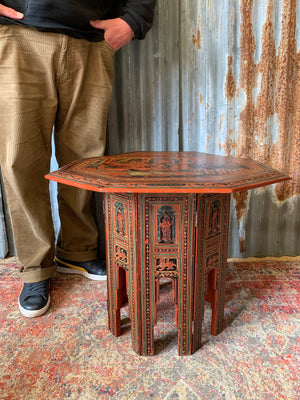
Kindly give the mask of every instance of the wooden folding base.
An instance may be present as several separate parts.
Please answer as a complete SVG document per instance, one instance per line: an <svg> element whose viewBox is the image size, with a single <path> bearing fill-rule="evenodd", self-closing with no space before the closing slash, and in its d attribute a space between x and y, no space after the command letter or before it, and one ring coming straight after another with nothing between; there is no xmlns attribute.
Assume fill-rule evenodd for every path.
<svg viewBox="0 0 300 400"><path fill-rule="evenodd" d="M230 194L115 194L105 193L105 201L108 291L108 308L109 328L114 335L119 336L121 332L120 308L128 299L131 323L132 348L140 355L154 355L154 326L156 322L156 306L159 296L159 279L164 277L172 279L174 300L176 307L178 334L178 355L190 355L200 348L205 299L210 302L212 309L211 333L216 336L223 328L225 283L226 275L230 198Z"/></svg>

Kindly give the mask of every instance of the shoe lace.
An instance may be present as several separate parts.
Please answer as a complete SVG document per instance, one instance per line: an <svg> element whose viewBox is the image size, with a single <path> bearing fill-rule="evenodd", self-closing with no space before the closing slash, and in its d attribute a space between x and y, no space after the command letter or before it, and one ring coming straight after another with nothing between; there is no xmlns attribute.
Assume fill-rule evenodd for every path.
<svg viewBox="0 0 300 400"><path fill-rule="evenodd" d="M47 281L42 281L34 283L28 283L26 286L26 292L27 296L47 296L47 289L48 281L46 280Z"/></svg>

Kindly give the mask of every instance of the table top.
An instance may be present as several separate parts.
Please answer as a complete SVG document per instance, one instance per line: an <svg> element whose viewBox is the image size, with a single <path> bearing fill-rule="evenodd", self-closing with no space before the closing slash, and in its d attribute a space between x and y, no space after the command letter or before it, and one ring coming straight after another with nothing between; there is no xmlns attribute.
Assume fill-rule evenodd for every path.
<svg viewBox="0 0 300 400"><path fill-rule="evenodd" d="M97 192L136 193L229 193L246 190L279 182L290 178L288 176L266 165L250 159L220 156L196 152L135 152L78 160L46 175L46 178L65 184Z"/></svg>

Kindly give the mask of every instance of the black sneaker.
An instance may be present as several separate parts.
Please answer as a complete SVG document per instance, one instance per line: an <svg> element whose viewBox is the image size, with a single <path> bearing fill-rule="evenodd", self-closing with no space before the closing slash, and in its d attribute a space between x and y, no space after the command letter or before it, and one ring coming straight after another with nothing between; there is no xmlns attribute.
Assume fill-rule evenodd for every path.
<svg viewBox="0 0 300 400"><path fill-rule="evenodd" d="M49 284L49 280L45 280L40 282L32 283L24 283L22 290L19 297L19 307L21 314L27 317L31 318L40 316L44 314L48 309L50 305Z"/></svg>
<svg viewBox="0 0 300 400"><path fill-rule="evenodd" d="M92 280L101 281L106 281L106 265L104 261L97 259L88 261L80 262L66 260L59 257L55 255L55 261L57 265L57 271L62 273L75 274L79 274L84 276Z"/></svg>

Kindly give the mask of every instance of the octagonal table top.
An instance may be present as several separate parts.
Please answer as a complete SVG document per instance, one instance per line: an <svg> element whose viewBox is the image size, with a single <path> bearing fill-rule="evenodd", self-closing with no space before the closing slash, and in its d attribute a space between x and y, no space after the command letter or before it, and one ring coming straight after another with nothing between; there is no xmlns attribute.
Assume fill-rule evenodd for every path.
<svg viewBox="0 0 300 400"><path fill-rule="evenodd" d="M97 192L136 193L231 193L255 188L268 185L289 179L288 176L266 165L250 159L220 156L196 152L165 152L133 152L78 160L46 175L46 178L65 184Z"/></svg>

